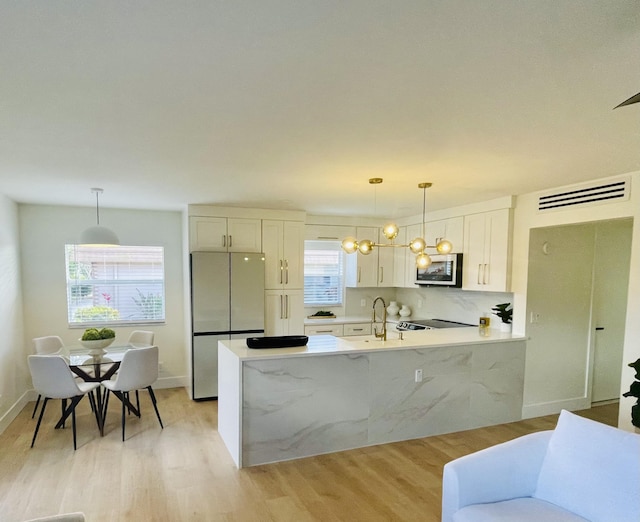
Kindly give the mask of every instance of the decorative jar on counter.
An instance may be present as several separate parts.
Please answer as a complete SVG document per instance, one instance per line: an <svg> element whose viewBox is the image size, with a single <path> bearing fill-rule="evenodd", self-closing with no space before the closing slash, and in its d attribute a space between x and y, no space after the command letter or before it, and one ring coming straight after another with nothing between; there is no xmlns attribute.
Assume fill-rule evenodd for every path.
<svg viewBox="0 0 640 522"><path fill-rule="evenodd" d="M402 306L399 312L400 316L405 317L407 317L411 315L411 309L406 305L402 305Z"/></svg>
<svg viewBox="0 0 640 522"><path fill-rule="evenodd" d="M387 308L387 313L392 316L397 316L400 310L396 301L391 301L388 307Z"/></svg>

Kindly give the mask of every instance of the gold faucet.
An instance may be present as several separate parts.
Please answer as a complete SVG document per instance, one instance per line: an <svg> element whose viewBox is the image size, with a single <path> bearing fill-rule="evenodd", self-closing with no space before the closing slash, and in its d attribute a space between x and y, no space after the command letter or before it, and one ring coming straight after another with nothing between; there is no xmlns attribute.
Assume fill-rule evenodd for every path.
<svg viewBox="0 0 640 522"><path fill-rule="evenodd" d="M386 326L387 318L386 303L382 297L379 296L374 299L373 304L373 313L372 324L373 330L375 337L385 341L387 340L387 324ZM381 301L383 306L382 325L382 330L379 334L376 326L377 322L376 317L376 302Z"/></svg>

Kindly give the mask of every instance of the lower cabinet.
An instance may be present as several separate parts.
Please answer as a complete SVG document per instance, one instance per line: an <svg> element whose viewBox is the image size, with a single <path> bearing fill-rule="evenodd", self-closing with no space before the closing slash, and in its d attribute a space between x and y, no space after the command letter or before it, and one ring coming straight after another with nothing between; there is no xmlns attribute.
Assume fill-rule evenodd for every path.
<svg viewBox="0 0 640 522"><path fill-rule="evenodd" d="M372 333L371 324L370 322L360 323L344 323L344 324L332 322L331 324L323 325L305 325L305 335L311 336L314 335L332 335L338 337L348 336L369 335Z"/></svg>
<svg viewBox="0 0 640 522"><path fill-rule="evenodd" d="M304 335L304 291L301 289L293 290L265 290L265 336L300 335Z"/></svg>

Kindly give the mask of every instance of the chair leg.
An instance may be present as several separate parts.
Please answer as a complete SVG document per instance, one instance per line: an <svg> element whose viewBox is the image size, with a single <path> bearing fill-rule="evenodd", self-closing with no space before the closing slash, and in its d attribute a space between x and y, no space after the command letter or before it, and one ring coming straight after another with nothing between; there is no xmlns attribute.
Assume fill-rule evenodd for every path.
<svg viewBox="0 0 640 522"><path fill-rule="evenodd" d="M66 399L62 399L61 404L61 409L63 418L67 406L67 402ZM62 428L64 429L65 428L65 424L63 420L61 427Z"/></svg>
<svg viewBox="0 0 640 522"><path fill-rule="evenodd" d="M33 419L35 415L39 404L41 399L41 395L39 394L32 414L32 419Z"/></svg>
<svg viewBox="0 0 640 522"><path fill-rule="evenodd" d="M137 409L141 416L141 413L139 401L139 391L137 390L135 391L136 395L136 405Z"/></svg>
<svg viewBox="0 0 640 522"><path fill-rule="evenodd" d="M162 429L163 429L163 424L157 407L157 403L155 395L151 386L148 386L147 388L149 392L156 414Z"/></svg>
<svg viewBox="0 0 640 522"><path fill-rule="evenodd" d="M98 411L98 405L94 396L94 392L90 390L89 395L89 400L93 407L93 411L95 415L101 436L104 436L104 431L102 419L102 413Z"/></svg>
<svg viewBox="0 0 640 522"><path fill-rule="evenodd" d="M43 403L42 407L37 423L32 440L31 447L32 448L33 448L39 429L44 413L49 398L45 397Z"/></svg>
<svg viewBox="0 0 640 522"><path fill-rule="evenodd" d="M126 417L125 413L126 409L125 403L128 401L124 400L122 400L122 416L121 414L122 420L121 418L122 426L122 440L124 443L125 439L125 421ZM126 397L123 393L123 399Z"/></svg>
<svg viewBox="0 0 640 522"><path fill-rule="evenodd" d="M103 399L104 400L103 407L103 411L101 412L102 416L102 423L103 429L106 422L106 416L107 412L110 393L110 390L106 389L105 388L105 393Z"/></svg>
<svg viewBox="0 0 640 522"><path fill-rule="evenodd" d="M74 452L77 448L76 441L76 419L75 406L77 403L77 401L74 405L72 402L72 408L73 408L71 412L72 420L72 426L73 440Z"/></svg>

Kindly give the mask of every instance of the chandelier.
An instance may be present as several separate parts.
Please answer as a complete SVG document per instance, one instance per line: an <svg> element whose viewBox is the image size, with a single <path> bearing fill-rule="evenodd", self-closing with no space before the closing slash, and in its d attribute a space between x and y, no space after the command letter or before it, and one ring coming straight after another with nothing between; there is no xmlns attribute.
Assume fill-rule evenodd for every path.
<svg viewBox="0 0 640 522"><path fill-rule="evenodd" d="M446 239L442 239L435 245L428 245L424 239L425 233L426 199L426 189L432 186L432 183L424 182L418 184L418 188L423 190L422 232L420 237L413 239L407 244L396 244L392 241L397 237L399 230L398 226L394 223L390 223L384 226L382 230L383 234L391 243L380 244L368 239L358 240L352 237L345 238L342 242L342 249L348 254L352 254L358 252L363 255L369 255L375 248L390 247L408 247L412 253L416 255L416 266L419 268L425 268L432 264L431 257L424 250L428 248L435 248L439 254L447 254L451 252L453 247L451 243ZM375 185L382 183L383 178L370 178L369 183Z"/></svg>

